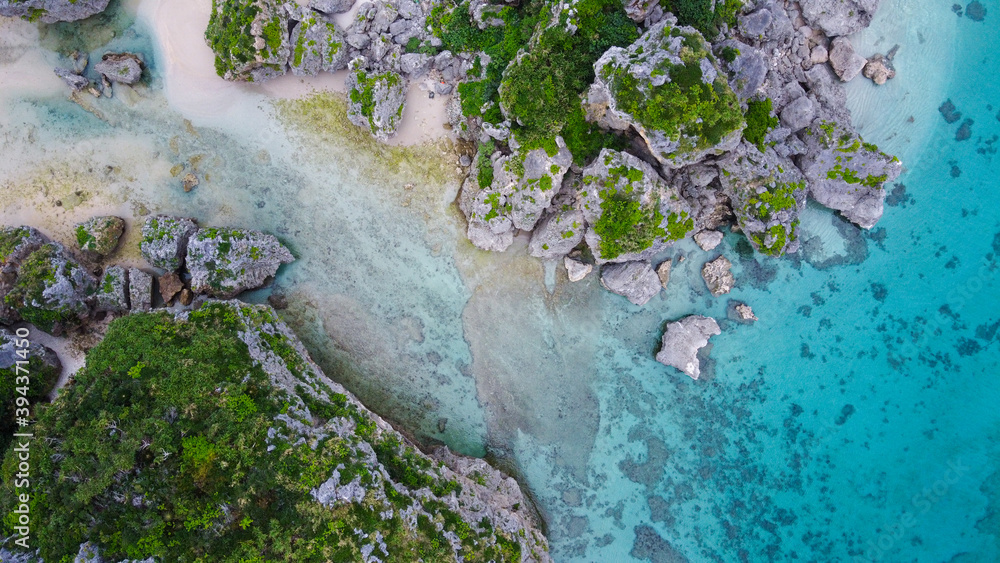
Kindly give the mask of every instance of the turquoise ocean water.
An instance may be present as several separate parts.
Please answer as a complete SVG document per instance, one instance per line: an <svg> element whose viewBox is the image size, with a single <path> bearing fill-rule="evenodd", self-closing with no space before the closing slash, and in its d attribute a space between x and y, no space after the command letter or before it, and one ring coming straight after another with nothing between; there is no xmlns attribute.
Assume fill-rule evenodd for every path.
<svg viewBox="0 0 1000 563"><path fill-rule="evenodd" d="M821 208L809 208L803 222L802 253L778 261L753 254L739 235L730 234L714 254L684 243L670 252L676 263L668 292L642 309L600 289L595 278L569 285L559 267L523 257L523 239L503 256L480 254L461 239L462 224L449 207L455 185L402 187L413 179L404 165L381 166L369 156L315 147L280 124L261 91L248 87L238 102L248 109L234 119L187 115L164 98L163 50L146 20L126 21L112 46L142 50L150 61L152 81L136 100L100 100L99 117L51 92L25 92L0 98L0 185L46 204L58 196L64 176L88 193L73 209L42 207L67 222L110 207L125 215L149 211L190 214L207 223L250 226L279 233L301 256L277 281L292 303L285 316L328 370L373 407L419 437L493 460L520 477L544 516L556 561L1000 561L1000 297L1000 209L995 200L1000 181L1000 54L1000 4L987 0L984 22L955 14L950 3L933 0L885 0L873 27L854 39L863 55L899 46L896 79L880 89L860 79L847 87L856 124L867 140L901 156L908 170L891 189L884 219L870 232L861 232ZM696 382L652 360L665 322L696 312L724 319L727 298L712 299L697 272L721 251L733 261L738 284L731 297L751 304L760 321L750 327L724 321ZM24 67L28 56L55 65L53 38L9 23L10 38L0 51L0 70ZM191 196L178 191L168 169L196 155L210 176ZM0 217L6 223L23 216L24 206L7 196ZM949 98L963 117L948 125L936 108ZM972 120L968 140L955 139L966 119ZM42 227L56 237L67 231L54 222Z"/></svg>

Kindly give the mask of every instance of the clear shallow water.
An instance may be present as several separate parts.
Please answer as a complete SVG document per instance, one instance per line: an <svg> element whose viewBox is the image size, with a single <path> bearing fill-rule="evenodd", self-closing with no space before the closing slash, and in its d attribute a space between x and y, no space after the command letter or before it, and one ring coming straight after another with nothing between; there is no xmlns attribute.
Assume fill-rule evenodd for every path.
<svg viewBox="0 0 1000 563"><path fill-rule="evenodd" d="M694 312L724 318L725 299L713 299L696 273L712 255L682 244L668 295L641 309L599 289L596 279L569 285L561 271L546 285L546 267L515 248L502 256L478 253L461 240L461 224L448 206L456 188L449 166L428 166L428 154L381 153L377 159L351 141L323 111L277 107L249 88L234 103L246 108L239 120L186 122L164 99L155 40L141 22L117 40L152 46L153 78L149 88L95 106L106 122L64 100L65 92L34 60L56 63L25 27L17 26L24 48L3 51L0 73L13 68L32 79L0 97L2 215L5 221L34 217L52 234L65 237L72 222L100 210L174 212L217 224L247 225L278 232L301 256L278 280L293 304L285 314L327 369L374 407L422 439L442 440L462 451L489 455L523 477L546 519L557 561L793 560L988 561L1000 559L996 510L1000 481L998 364L1000 211L993 201L998 166L991 139L1000 134L1000 62L994 48L1000 5L986 1L987 19L981 23L955 16L943 2L886 0L874 26L855 40L864 55L901 45L896 61L900 76L880 90L859 80L848 88L855 120L867 139L903 156L908 170L876 230L862 234L822 209L808 210L803 256L774 262L740 252L739 236L730 235L721 249L735 264L738 286L732 297L750 303L761 320L753 326L726 325L714 342L704 379L696 382L653 361L663 323ZM935 108L948 97L973 122L971 139L959 142ZM180 162L211 177L191 195L180 191L170 169Z"/></svg>

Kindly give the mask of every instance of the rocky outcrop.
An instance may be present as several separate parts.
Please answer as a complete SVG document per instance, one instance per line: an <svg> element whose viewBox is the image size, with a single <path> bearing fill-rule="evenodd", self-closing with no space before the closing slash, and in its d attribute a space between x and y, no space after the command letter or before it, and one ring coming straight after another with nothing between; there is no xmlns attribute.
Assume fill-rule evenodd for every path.
<svg viewBox="0 0 1000 563"><path fill-rule="evenodd" d="M829 52L829 62L836 73L842 81L847 82L856 77L864 68L868 62L865 58L855 52L854 48L849 39L845 37L838 37L833 40L831 48Z"/></svg>
<svg viewBox="0 0 1000 563"><path fill-rule="evenodd" d="M877 146L864 142L854 131L834 122L817 119L804 136L807 151L797 161L808 183L809 193L818 203L840 212L845 218L866 229L873 227L882 216L884 199L887 195L883 185L896 179L902 171L902 166L898 159L881 152Z"/></svg>
<svg viewBox="0 0 1000 563"><path fill-rule="evenodd" d="M150 310L152 306L153 288L153 276L137 268L130 268L128 272L128 280L129 302L131 310L141 312Z"/></svg>
<svg viewBox="0 0 1000 563"><path fill-rule="evenodd" d="M101 256L107 256L115 250L124 231L125 223L122 218L111 216L101 216L92 218L76 227L76 238L78 246L82 251L94 253Z"/></svg>
<svg viewBox="0 0 1000 563"><path fill-rule="evenodd" d="M0 16L9 17L20 17L32 21L40 21L44 23L67 22L81 20L104 11L108 5L110 0L0 0Z"/></svg>
<svg viewBox="0 0 1000 563"><path fill-rule="evenodd" d="M99 312L105 312L117 314L125 313L130 310L128 285L129 273L127 269L118 265L107 267L98 283L95 298L96 303L95 310Z"/></svg>
<svg viewBox="0 0 1000 563"><path fill-rule="evenodd" d="M800 4L803 16L812 26L821 29L828 37L850 35L867 27L871 22L879 6L880 0L801 0Z"/></svg>
<svg viewBox="0 0 1000 563"><path fill-rule="evenodd" d="M534 229L528 247L529 254L542 259L556 259L566 255L571 251L583 240L585 228L584 217L580 210L573 208L559 210L544 217Z"/></svg>
<svg viewBox="0 0 1000 563"><path fill-rule="evenodd" d="M778 256L788 252L795 252L799 249L798 233L799 215L806 205L806 183L802 174L790 159L781 157L769 146L762 154L756 146L745 142L719 162L723 190L732 202L732 208L741 229L757 250L768 255Z"/></svg>
<svg viewBox="0 0 1000 563"><path fill-rule="evenodd" d="M356 0L309 0L308 6L312 9L323 13L330 14L342 13L349 11L354 4Z"/></svg>
<svg viewBox="0 0 1000 563"><path fill-rule="evenodd" d="M197 226L193 219L160 215L147 218L142 227L142 239L140 243L140 248L143 258L152 266L169 271L176 271L182 267L189 237L197 230Z"/></svg>
<svg viewBox="0 0 1000 563"><path fill-rule="evenodd" d="M62 364L55 352L49 348L27 338L19 338L14 331L0 327L0 380L13 391L17 376L28 376L28 392L24 395L33 401L44 399L52 390L62 372ZM13 412L5 412L4 392L0 391L0 426L5 426ZM19 364L22 369L18 369Z"/></svg>
<svg viewBox="0 0 1000 563"><path fill-rule="evenodd" d="M333 72L346 68L348 61L348 53L343 32L332 22L324 20L321 16L306 8L298 7L292 18L298 21L290 35L291 53L290 65L292 73L301 76L313 76L322 71Z"/></svg>
<svg viewBox="0 0 1000 563"><path fill-rule="evenodd" d="M716 248L722 241L724 237L721 232L713 230L704 230L695 234L693 238L700 248L705 251L710 251Z"/></svg>
<svg viewBox="0 0 1000 563"><path fill-rule="evenodd" d="M215 68L224 79L258 83L285 74L291 54L288 13L277 0L232 0L215 3L205 35L208 44L216 54Z"/></svg>
<svg viewBox="0 0 1000 563"><path fill-rule="evenodd" d="M748 305L739 301L731 300L727 306L727 316L731 319L744 324L751 324L759 320L755 315L751 307Z"/></svg>
<svg viewBox="0 0 1000 563"><path fill-rule="evenodd" d="M0 322L8 324L18 321L20 317L13 307L6 302L5 298L17 280L18 271L22 262L30 255L48 241L48 238L32 227L3 227L0 231L0 273Z"/></svg>
<svg viewBox="0 0 1000 563"><path fill-rule="evenodd" d="M14 314L14 318L4 319L8 322L20 319L33 324L43 331L52 334L60 334L66 329L78 326L90 313L89 303L95 284L93 276L85 269L58 243L46 242L23 258L17 268L16 278L2 299Z"/></svg>
<svg viewBox="0 0 1000 563"><path fill-rule="evenodd" d="M674 242L685 237L695 227L687 202L680 197L676 189L666 183L650 165L631 154L605 149L582 173L582 177L577 184L577 206L582 212L588 226L585 239L598 263L631 261L648 259Z"/></svg>
<svg viewBox="0 0 1000 563"><path fill-rule="evenodd" d="M666 260L659 265L656 269L656 274L662 286L665 290L669 282L672 267L672 263L670 260Z"/></svg>
<svg viewBox="0 0 1000 563"><path fill-rule="evenodd" d="M672 366L696 380L700 377L700 362L698 358L698 352L707 345L710 337L721 333L718 323L714 319L702 316L692 315L675 322L669 323L663 336L661 349L656 356L656 360L668 366Z"/></svg>
<svg viewBox="0 0 1000 563"><path fill-rule="evenodd" d="M270 283L280 266L295 261L291 252L272 235L249 230L205 228L197 231L187 242L187 266L191 276L192 291L222 298L230 298L249 289L260 288Z"/></svg>
<svg viewBox="0 0 1000 563"><path fill-rule="evenodd" d="M90 80L80 74L68 69L62 68L54 68L54 73L62 79L67 85L75 91L81 91L87 88L90 84Z"/></svg>
<svg viewBox="0 0 1000 563"><path fill-rule="evenodd" d="M612 292L627 298L632 304L643 306L659 293L663 287L657 274L648 261L635 261L622 263L607 264L601 268L601 283L604 288Z"/></svg>
<svg viewBox="0 0 1000 563"><path fill-rule="evenodd" d="M97 63L94 67L96 71L112 82L116 82L131 85L136 83L141 79L144 65L140 57L137 55L129 53L110 53L104 55L101 61Z"/></svg>
<svg viewBox="0 0 1000 563"><path fill-rule="evenodd" d="M352 123L369 131L378 140L384 142L394 135L401 121L405 103L406 86L404 80L397 74L390 71L379 73L370 72L362 68L364 61L356 58L351 64L352 70L347 79L346 86L349 91L348 117Z"/></svg>
<svg viewBox="0 0 1000 563"><path fill-rule="evenodd" d="M676 26L676 21L671 16L652 26L634 43L627 48L612 47L594 64L596 79L588 94L590 116L604 126L622 131L633 127L646 142L653 156L665 166L675 168L697 162L709 154L719 154L732 148L739 140L744 124L738 101L703 37L693 28Z"/></svg>
<svg viewBox="0 0 1000 563"><path fill-rule="evenodd" d="M730 270L732 263L724 256L720 256L714 260L707 262L702 269L702 276L712 295L717 297L730 292L734 286L735 280Z"/></svg>

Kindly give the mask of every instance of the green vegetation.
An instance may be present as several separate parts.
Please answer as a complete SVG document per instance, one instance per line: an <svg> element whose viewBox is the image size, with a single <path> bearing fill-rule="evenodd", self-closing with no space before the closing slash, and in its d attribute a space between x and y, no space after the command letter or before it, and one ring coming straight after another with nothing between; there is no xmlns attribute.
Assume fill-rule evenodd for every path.
<svg viewBox="0 0 1000 563"><path fill-rule="evenodd" d="M5 303L16 310L25 321L33 324L45 332L51 332L58 323L76 324L79 320L77 309L67 304L63 304L44 295L45 290L54 285L57 280L57 275L72 281L73 271L80 266L63 258L57 247L50 243L42 246L25 258L19 269L17 280L4 298Z"/></svg>
<svg viewBox="0 0 1000 563"><path fill-rule="evenodd" d="M86 364L52 404L39 409L32 452L32 536L46 561L71 561L83 540L97 544L109 560L153 558L163 561L247 562L252 561L324 562L362 560L361 549L378 532L389 553L376 552L384 562L453 561L452 547L437 526L457 534L462 544L457 556L464 561L521 561L518 541L495 530L490 521L466 522L438 499L461 492L460 483L445 478L436 464L383 431L344 395L332 393L277 327L270 309L215 302L177 320L166 312L133 314L113 321L103 342L88 352ZM274 387L239 335L249 338L266 335L257 351L294 362L301 397ZM336 473L342 486L355 481L366 490L363 501L320 505L310 493ZM4 458L0 496L0 534L12 535L16 502L11 478L18 468L15 455ZM410 527L395 509L392 516L383 516L389 509L415 505L418 526ZM281 412L313 429L299 442L300 432L275 417ZM384 481L379 467L367 461L363 444L368 443L393 481ZM415 504L414 486L431 490ZM336 424L317 429L323 419L337 418ZM271 342L285 343L280 355Z"/></svg>
<svg viewBox="0 0 1000 563"><path fill-rule="evenodd" d="M15 424L15 402L17 397L25 396L31 405L46 401L61 373L38 357L39 348L16 348L11 333L0 334L0 346L9 338L7 349L11 354L9 360L12 364L7 367L0 367L0 455L5 455L12 434L18 430ZM18 372L15 361L27 359L27 364L22 366L22 370Z"/></svg>
<svg viewBox="0 0 1000 563"><path fill-rule="evenodd" d="M775 181L766 186L766 190L760 194L752 193L747 198L744 211L757 217L763 221L768 221L775 212L796 208L797 204L794 193L805 188L805 182L784 183Z"/></svg>
<svg viewBox="0 0 1000 563"><path fill-rule="evenodd" d="M732 28L736 22L736 17L743 5L743 0L669 0L664 5L664 9L673 13L677 16L679 25L688 25L694 27L707 37L711 38L717 36L722 23Z"/></svg>
<svg viewBox="0 0 1000 563"><path fill-rule="evenodd" d="M744 122L737 98L721 75L711 84L704 84L700 63L702 59L714 60L701 36L665 29L665 33L684 35L684 44L680 56L683 64L673 65L666 58L654 68L653 73L669 74L670 80L659 87L632 75L628 70L629 65L640 60L643 54L636 49L630 52L626 61L612 62L600 69L601 76L609 83L619 109L629 114L647 129L663 131L669 139L678 140L682 134L697 139L692 147L683 142L679 151L706 148L719 143L725 136L741 127Z"/></svg>
<svg viewBox="0 0 1000 563"><path fill-rule="evenodd" d="M600 254L603 259L612 260L623 254L640 252L651 247L655 240L662 239L673 241L683 238L693 227L693 220L684 213L679 214L671 213L667 219L667 230L661 226L664 218L658 207L658 202L643 207L638 201L613 189L608 189L601 192L601 214L594 226L595 231L600 237Z"/></svg>
<svg viewBox="0 0 1000 563"><path fill-rule="evenodd" d="M866 187L880 190L887 178L887 174L877 175L867 175L863 178L857 175L857 172L840 164L836 164L832 169L827 172L827 179L835 180L840 179L849 184L859 184Z"/></svg>
<svg viewBox="0 0 1000 563"><path fill-rule="evenodd" d="M769 256L779 256L783 254L788 243L794 241L797 237L796 233L799 222L796 218L791 224L788 233L782 225L775 225L771 227L766 231L762 233L752 233L749 236L756 245L759 251ZM771 245L764 245L768 235L773 236L773 241Z"/></svg>
<svg viewBox="0 0 1000 563"><path fill-rule="evenodd" d="M116 247L124 227L124 223L121 219L114 217L96 217L76 227L75 233L78 246L81 250L93 252L102 255L110 254Z"/></svg>
<svg viewBox="0 0 1000 563"><path fill-rule="evenodd" d="M5 228L0 231L0 263L5 263L23 241L30 236L31 232L27 227L19 227L17 228Z"/></svg>
<svg viewBox="0 0 1000 563"><path fill-rule="evenodd" d="M740 54L740 50L731 46L726 46L722 48L720 55L723 60L730 63L734 62Z"/></svg>
<svg viewBox="0 0 1000 563"><path fill-rule="evenodd" d="M357 84L350 90L349 96L352 103L360 105L360 114L368 120L372 134L376 134L381 126L375 122L375 114L376 106L381 100L375 100L376 87L386 92L399 85L400 77L391 71L378 74L369 74L360 69L353 72ZM388 124L382 124L381 127L391 131L395 131L395 128L402 116L403 105L401 103L394 117Z"/></svg>
<svg viewBox="0 0 1000 563"><path fill-rule="evenodd" d="M213 0L211 15L205 36L212 50L216 53L215 66L218 75L223 76L239 67L255 60L254 37L251 32L251 25L261 11L255 0Z"/></svg>
<svg viewBox="0 0 1000 563"><path fill-rule="evenodd" d="M747 125L743 133L744 139L757 146L762 153L765 149L764 140L769 131L778 126L779 122L778 118L772 115L772 101L769 97L764 100L752 100L748 102L748 108L745 116Z"/></svg>
<svg viewBox="0 0 1000 563"><path fill-rule="evenodd" d="M477 167L478 171L477 176L478 184L481 189L486 189L492 184L494 177L494 171L491 157L495 149L495 144L492 140L479 144L477 155Z"/></svg>

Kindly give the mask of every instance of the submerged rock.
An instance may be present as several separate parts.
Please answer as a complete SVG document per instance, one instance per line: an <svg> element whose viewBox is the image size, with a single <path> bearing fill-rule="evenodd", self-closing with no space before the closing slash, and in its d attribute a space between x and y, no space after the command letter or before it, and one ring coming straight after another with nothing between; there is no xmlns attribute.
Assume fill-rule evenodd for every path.
<svg viewBox="0 0 1000 563"><path fill-rule="evenodd" d="M389 71L378 73L356 68L348 75L346 86L349 91L348 117L352 123L369 131L378 140L384 142L394 135L400 123L404 109L406 88L403 79L396 73ZM353 68L357 63L351 63Z"/></svg>
<svg viewBox="0 0 1000 563"><path fill-rule="evenodd" d="M895 77L896 73L891 62L885 55L877 54L869 58L863 70L863 75L867 78L871 79L876 85L883 85L886 81Z"/></svg>
<svg viewBox="0 0 1000 563"><path fill-rule="evenodd" d="M738 144L745 123L738 100L721 69L717 67L709 46L699 32L690 27L678 27L672 16L652 26L635 42L627 48L611 47L595 64L595 81L588 94L591 117L606 127L622 130L634 128L645 140L653 156L665 166L676 168L697 162L709 154L720 154Z"/></svg>
<svg viewBox="0 0 1000 563"><path fill-rule="evenodd" d="M585 239L598 263L631 261L651 258L655 254L672 243L685 237L694 227L689 205L678 195L676 188L667 184L651 166L633 155L604 148L599 155L583 172L577 187L577 207L582 211L588 226Z"/></svg>
<svg viewBox="0 0 1000 563"><path fill-rule="evenodd" d="M0 16L9 17L19 17L32 21L40 21L44 23L67 22L81 20L104 11L108 5L110 0L0 0Z"/></svg>
<svg viewBox="0 0 1000 563"><path fill-rule="evenodd" d="M692 315L675 322L669 323L663 336L661 350L656 356L657 361L666 365L674 367L697 381L700 375L700 363L698 357L698 351L707 345L710 337L721 333L718 323L714 319L702 316Z"/></svg>
<svg viewBox="0 0 1000 563"><path fill-rule="evenodd" d="M83 251L95 253L102 256L107 256L115 250L124 231L125 223L122 218L111 216L101 216L92 218L76 227L76 237L79 248Z"/></svg>
<svg viewBox="0 0 1000 563"><path fill-rule="evenodd" d="M129 53L110 53L104 55L101 61L94 66L95 70L112 82L116 82L130 85L136 83L141 79L143 66L142 60L137 55Z"/></svg>
<svg viewBox="0 0 1000 563"><path fill-rule="evenodd" d="M96 304L95 310L99 312L105 312L117 314L124 313L130 310L128 289L129 273L127 269L118 265L107 267L97 286L97 292L95 296Z"/></svg>
<svg viewBox="0 0 1000 563"><path fill-rule="evenodd" d="M217 297L230 298L249 289L260 288L270 283L280 266L295 261L291 252L272 235L250 230L205 228L199 230L189 239L187 247L187 263L191 278L192 291Z"/></svg>
<svg viewBox="0 0 1000 563"><path fill-rule="evenodd" d="M662 290L662 286L659 277L652 267L649 262L642 261L608 264L602 267L601 274L601 285L612 292L625 297L635 305L645 305Z"/></svg>
<svg viewBox="0 0 1000 563"><path fill-rule="evenodd" d="M90 80L80 74L64 68L54 68L54 73L62 79L70 87L75 91L81 91L90 86Z"/></svg>
<svg viewBox="0 0 1000 563"><path fill-rule="evenodd" d="M732 263L724 256L720 256L716 259L708 262L702 267L702 276L712 295L717 297L730 292L734 286L735 280L730 270Z"/></svg>
<svg viewBox="0 0 1000 563"><path fill-rule="evenodd" d="M142 256L151 265L169 271L176 271L182 268L189 237L198 229L194 219L160 215L147 218L142 227L142 239L140 246Z"/></svg>

